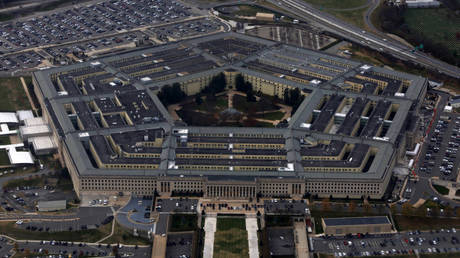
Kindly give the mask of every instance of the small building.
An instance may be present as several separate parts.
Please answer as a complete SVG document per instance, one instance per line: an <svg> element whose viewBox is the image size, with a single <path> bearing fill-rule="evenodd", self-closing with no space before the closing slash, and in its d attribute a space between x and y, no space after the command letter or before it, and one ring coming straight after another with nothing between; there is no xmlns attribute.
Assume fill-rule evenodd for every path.
<svg viewBox="0 0 460 258"><path fill-rule="evenodd" d="M256 20L265 21L273 21L274 19L274 14L270 13L265 13L257 12L256 15Z"/></svg>
<svg viewBox="0 0 460 258"><path fill-rule="evenodd" d="M38 211L46 211L44 212L51 211L55 211L62 210L66 209L66 200L56 200L54 201L38 201L37 207Z"/></svg>
<svg viewBox="0 0 460 258"><path fill-rule="evenodd" d="M7 151L8 157L11 165L19 165L34 164L34 160L32 154L28 151L17 151L15 146L11 146L6 149Z"/></svg>
<svg viewBox="0 0 460 258"><path fill-rule="evenodd" d="M33 118L34 116L33 112L30 110L18 110L16 113L17 116L21 122L27 119Z"/></svg>
<svg viewBox="0 0 460 258"><path fill-rule="evenodd" d="M454 108L459 108L460 106L460 95L458 96L453 97L451 101L450 102L450 103L453 109Z"/></svg>
<svg viewBox="0 0 460 258"><path fill-rule="evenodd" d="M34 151L35 155L46 155L52 153L57 149L57 145L54 141L50 136L40 136L38 137L32 137L28 139L29 146L31 146Z"/></svg>
<svg viewBox="0 0 460 258"><path fill-rule="evenodd" d="M373 217L355 217L333 218L322 218L322 224L325 234L330 235L339 235L356 234L360 233L363 234L367 233L371 234L384 233L388 233L392 231L392 225L387 216L377 216Z"/></svg>
<svg viewBox="0 0 460 258"><path fill-rule="evenodd" d="M429 8L438 7L440 6L440 2L435 0L406 0L406 4L408 8Z"/></svg>
<svg viewBox="0 0 460 258"><path fill-rule="evenodd" d="M32 137L47 136L51 134L51 131L49 126L47 125L37 125L33 126L21 126L19 130L20 131L20 135L24 141L28 140L28 138Z"/></svg>
<svg viewBox="0 0 460 258"><path fill-rule="evenodd" d="M24 120L24 125L27 126L33 126L42 125L46 124L45 119L44 121L43 117L32 117L34 118L29 118Z"/></svg>
<svg viewBox="0 0 460 258"><path fill-rule="evenodd" d="M18 124L19 122L18 117L17 119L16 113L12 112L0 112L0 124L7 124L9 125L14 124Z"/></svg>

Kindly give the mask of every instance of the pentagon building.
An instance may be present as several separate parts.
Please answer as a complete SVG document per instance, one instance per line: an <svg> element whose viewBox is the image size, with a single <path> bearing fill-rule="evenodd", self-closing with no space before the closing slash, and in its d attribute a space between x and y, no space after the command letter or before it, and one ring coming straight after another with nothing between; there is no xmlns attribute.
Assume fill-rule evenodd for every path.
<svg viewBox="0 0 460 258"><path fill-rule="evenodd" d="M428 85L425 78L372 66L326 54L234 33L222 33L102 58L89 62L34 72L33 79L36 94L41 104L43 115L51 124L54 136L59 144L58 152L62 162L70 172L78 196L87 192L130 192L140 195L151 195L155 192L166 197L174 193L199 193L206 197L231 198L244 198L260 196L300 197L309 194L321 197L382 198L389 183L394 165L413 144L413 126ZM237 74L253 84L254 91L282 98L285 90L299 88L305 97L297 110L283 127L269 128L229 127L192 127L176 122L162 104L156 94L163 86L178 82L186 95L196 94L208 84L212 77L222 72L226 75L227 87L234 87Z"/></svg>

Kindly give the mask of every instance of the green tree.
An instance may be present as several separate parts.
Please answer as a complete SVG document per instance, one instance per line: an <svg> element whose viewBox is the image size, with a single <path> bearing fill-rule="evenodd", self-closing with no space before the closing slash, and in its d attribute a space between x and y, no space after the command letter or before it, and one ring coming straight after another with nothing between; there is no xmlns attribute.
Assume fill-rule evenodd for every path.
<svg viewBox="0 0 460 258"><path fill-rule="evenodd" d="M195 102L197 105L201 105L203 102L203 101L200 95L199 94L195 96Z"/></svg>

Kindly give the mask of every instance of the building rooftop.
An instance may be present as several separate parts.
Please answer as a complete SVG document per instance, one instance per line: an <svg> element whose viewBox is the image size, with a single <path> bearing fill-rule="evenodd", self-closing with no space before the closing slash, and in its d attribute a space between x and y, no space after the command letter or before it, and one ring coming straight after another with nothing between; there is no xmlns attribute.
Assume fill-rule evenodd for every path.
<svg viewBox="0 0 460 258"><path fill-rule="evenodd" d="M323 220L326 226L343 226L364 225L368 225L387 224L391 224L387 216L378 216L374 217L356 217L334 218L323 218Z"/></svg>

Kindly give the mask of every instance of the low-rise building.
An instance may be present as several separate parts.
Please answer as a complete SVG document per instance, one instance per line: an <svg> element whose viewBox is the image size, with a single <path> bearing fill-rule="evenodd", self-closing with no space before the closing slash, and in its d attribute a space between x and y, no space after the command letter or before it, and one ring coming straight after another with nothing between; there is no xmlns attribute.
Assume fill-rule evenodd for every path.
<svg viewBox="0 0 460 258"><path fill-rule="evenodd" d="M363 234L367 233L372 234L384 233L388 233L392 231L392 225L387 216L377 216L373 217L355 217L333 218L322 218L322 224L325 234L330 235L339 235L356 234L360 233Z"/></svg>

